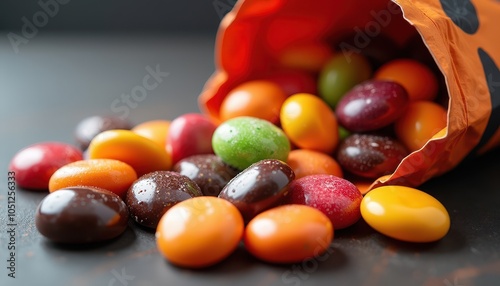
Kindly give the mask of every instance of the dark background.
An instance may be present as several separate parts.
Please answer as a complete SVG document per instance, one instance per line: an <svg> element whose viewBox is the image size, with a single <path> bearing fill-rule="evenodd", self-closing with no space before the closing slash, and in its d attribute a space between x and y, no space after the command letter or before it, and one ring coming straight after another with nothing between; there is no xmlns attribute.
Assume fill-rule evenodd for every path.
<svg viewBox="0 0 500 286"><path fill-rule="evenodd" d="M232 0L125 0L106 0L102 1L96 0L64 0L68 4L59 4L60 8L56 16L50 18L47 24L43 29L48 31L109 32L167 32L172 33L201 32L214 33L219 23L221 15L225 14L236 1ZM30 0L1 0L0 5L0 29L5 31L14 32L20 31L23 25L22 17L32 20L34 14L42 9L38 1ZM44 3L53 3L58 0L40 0Z"/></svg>

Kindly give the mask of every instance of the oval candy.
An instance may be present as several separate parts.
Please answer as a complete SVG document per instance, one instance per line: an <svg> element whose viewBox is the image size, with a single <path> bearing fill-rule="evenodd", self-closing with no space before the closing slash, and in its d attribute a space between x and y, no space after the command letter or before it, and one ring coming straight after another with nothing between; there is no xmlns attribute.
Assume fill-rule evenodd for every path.
<svg viewBox="0 0 500 286"><path fill-rule="evenodd" d="M358 221L361 217L359 209L360 203L363 197L357 187L347 180L332 175L320 174L315 175L309 175L293 181L289 186L289 192L286 198L286 203L293 204L301 204L313 207L324 213L330 220L335 230L349 227Z"/></svg>
<svg viewBox="0 0 500 286"><path fill-rule="evenodd" d="M450 220L448 212L440 202L430 195L419 190L412 188L400 186L384 186L372 190L366 194L361 202L360 210L363 218L369 225L379 232L385 235L399 240L411 242L429 242L436 241L443 238L449 230L450 226Z"/></svg>
<svg viewBox="0 0 500 286"><path fill-rule="evenodd" d="M255 163L234 177L222 190L218 197L227 200L234 204L242 214L245 221L248 221L259 213L278 204L287 192L289 183L293 181L295 177L293 170L282 161L269 159Z"/></svg>
<svg viewBox="0 0 500 286"><path fill-rule="evenodd" d="M156 228L159 221L163 214L174 205L182 201L198 196L202 196L200 189L194 182L187 177L171 171L157 171L143 175L134 182L127 191L126 200L132 218L138 223L143 226L151 228Z"/></svg>
<svg viewBox="0 0 500 286"><path fill-rule="evenodd" d="M156 242L159 252L168 260L172 263L182 267L197 268L207 267L219 262L231 254L237 247L242 237L244 229L243 219L237 209L230 203L225 200L215 197L197 197L181 202L174 206L165 213L160 220L156 233Z"/></svg>
<svg viewBox="0 0 500 286"><path fill-rule="evenodd" d="M309 149L325 153L332 153L338 142L338 126L336 117L330 107L318 97L311 94L301 93L290 96L286 99L281 109L280 114L281 125L288 138L297 146L304 149Z"/></svg>
<svg viewBox="0 0 500 286"><path fill-rule="evenodd" d="M203 154L214 154L211 142L216 126L212 121L204 115L195 113L190 113L179 116L171 122L167 138L167 145L166 149L169 154L171 154L173 164L184 158L194 155Z"/></svg>
<svg viewBox="0 0 500 286"><path fill-rule="evenodd" d="M118 160L108 159L90 159L88 160L83 160L70 163L58 169L51 177L49 181L49 191L53 192L63 188L81 185L86 186L91 186L105 189L116 194L122 198L131 184L137 179L137 175L133 168L127 164Z"/></svg>
<svg viewBox="0 0 500 286"><path fill-rule="evenodd" d="M303 205L285 205L270 209L259 214L249 222L245 230L244 237L245 248L254 256L264 261L275 263L292 263L301 262L321 255L328 250L333 239L334 231L330 220L320 211L314 208Z"/></svg>
<svg viewBox="0 0 500 286"><path fill-rule="evenodd" d="M392 123L404 113L409 102L408 94L404 88L399 84L395 82L378 80L380 81L366 81L356 86L340 99L336 107L335 113L341 125L350 131L357 132L362 132L376 130L386 126Z"/></svg>
<svg viewBox="0 0 500 286"><path fill-rule="evenodd" d="M21 150L14 155L8 167L10 172L15 172L16 182L20 187L33 190L48 190L50 178L56 170L63 166L72 162L78 161L83 159L82 152L75 146L60 142L43 142L31 145Z"/></svg>
<svg viewBox="0 0 500 286"><path fill-rule="evenodd" d="M52 241L59 243L76 244L98 242L115 238L121 234L126 230L129 215L127 207L120 197L113 193L103 189L83 186L60 189L46 196L40 203L36 211L35 224L38 231L44 236Z"/></svg>
<svg viewBox="0 0 500 286"><path fill-rule="evenodd" d="M343 169L357 175L367 178L375 178L392 173L409 152L406 149L402 144L388 136L384 136L368 134L353 134L342 141L338 148L337 155L337 162L341 165Z"/></svg>
<svg viewBox="0 0 500 286"><path fill-rule="evenodd" d="M148 139L129 130L108 130L97 135L91 142L88 148L88 155L90 159L115 159L126 163L132 167L136 172L139 177L147 173L159 170L169 170L171 167L171 159L166 150L153 141Z"/></svg>
<svg viewBox="0 0 500 286"><path fill-rule="evenodd" d="M174 165L173 170L174 171L186 176L195 182L200 188L204 196L218 196L223 188L232 178L238 174L238 171L225 163L217 156L213 154L205 154L203 155L195 155L183 159Z"/></svg>
<svg viewBox="0 0 500 286"><path fill-rule="evenodd" d="M291 148L289 140L283 131L268 121L253 117L242 116L228 120L219 125L213 134L212 143L215 154L219 156L223 161L233 167L242 170L259 161L266 159L277 159L282 161L286 161Z"/></svg>

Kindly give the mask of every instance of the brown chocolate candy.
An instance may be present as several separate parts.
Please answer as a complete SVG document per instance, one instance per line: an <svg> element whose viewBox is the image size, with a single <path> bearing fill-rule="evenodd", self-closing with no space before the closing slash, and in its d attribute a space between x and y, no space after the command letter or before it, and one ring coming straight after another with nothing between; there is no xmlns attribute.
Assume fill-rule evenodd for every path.
<svg viewBox="0 0 500 286"><path fill-rule="evenodd" d="M198 196L202 196L201 191L197 184L187 177L176 172L168 171L156 171L144 175L139 178L132 184L128 190L125 201L129 208L130 213L133 219L138 223L143 226L151 228L156 228L160 219L166 211L179 202Z"/></svg>
<svg viewBox="0 0 500 286"><path fill-rule="evenodd" d="M343 140L338 148L337 160L343 169L360 176L373 179L392 173L408 153L407 149L400 143L392 137L367 134L354 134Z"/></svg>
<svg viewBox="0 0 500 286"><path fill-rule="evenodd" d="M239 171L231 167L225 163L217 156L213 154L205 154L203 155L197 155L191 156L180 161L174 165L173 170L192 179L200 188L204 196L218 196L223 188L233 177L237 175Z"/></svg>
<svg viewBox="0 0 500 286"><path fill-rule="evenodd" d="M58 190L47 195L40 203L36 212L35 221L36 227L42 235L55 242L72 244L89 243L107 240L117 237L126 230L129 213L126 205L118 195L103 189L92 187L80 186L78 187L70 187Z"/></svg>
<svg viewBox="0 0 500 286"><path fill-rule="evenodd" d="M219 195L219 197L227 200L234 204L240 211L247 222L259 213L263 211L279 204L281 199L286 195L289 183L294 180L295 175L292 169L285 163L279 160L273 159L266 159L253 164L233 178L223 189Z"/></svg>

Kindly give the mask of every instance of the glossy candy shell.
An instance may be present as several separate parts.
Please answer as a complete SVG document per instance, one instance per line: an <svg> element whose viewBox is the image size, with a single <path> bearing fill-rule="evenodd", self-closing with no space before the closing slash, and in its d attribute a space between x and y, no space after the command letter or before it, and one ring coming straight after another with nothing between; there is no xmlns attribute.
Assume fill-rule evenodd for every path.
<svg viewBox="0 0 500 286"><path fill-rule="evenodd" d="M246 249L254 256L262 260L273 263L291 263L300 262L322 254L328 249L333 238L333 228L329 219L320 211L308 206L300 205L286 205L270 209L258 215L250 221L245 230L244 241Z"/></svg>
<svg viewBox="0 0 500 286"><path fill-rule="evenodd" d="M386 126L392 123L404 113L409 102L408 95L406 91L400 84L389 81L366 81L352 88L346 95L344 95L337 105L335 113L341 125L351 131L356 132L363 132L376 130Z"/></svg>
<svg viewBox="0 0 500 286"><path fill-rule="evenodd" d="M394 81L399 83L407 90L410 101L427 100L435 100L439 87L437 79L432 70L423 64L415 60L409 59L396 59L381 66L375 73L375 79L388 80Z"/></svg>
<svg viewBox="0 0 500 286"><path fill-rule="evenodd" d="M118 129L129 130L132 126L130 122L117 116L96 115L88 117L80 121L75 129L74 136L77 144L82 150L86 150L92 139L100 133L104 131Z"/></svg>
<svg viewBox="0 0 500 286"><path fill-rule="evenodd" d="M170 121L164 120L150 120L152 121L147 121L135 126L130 130L135 133L151 140L155 142L162 148L166 147L167 136L170 124Z"/></svg>
<svg viewBox="0 0 500 286"><path fill-rule="evenodd" d="M193 155L206 154L214 154L211 142L212 136L217 126L204 115L196 113L187 113L176 118L171 122L167 138L167 145L166 149L169 154L171 154L173 164L174 164L183 159Z"/></svg>
<svg viewBox="0 0 500 286"><path fill-rule="evenodd" d="M334 175L338 177L343 177L343 172L340 166L334 158L326 154L319 152L311 150L303 149L295 149L290 152L288 157L287 164L291 167L295 174L295 178L298 179L309 175L320 174L327 174Z"/></svg>
<svg viewBox="0 0 500 286"><path fill-rule="evenodd" d="M89 159L115 159L126 163L133 167L139 177L152 171L163 170L169 170L171 167L171 159L166 150L150 140L129 130L109 130L101 133L94 138L90 144L88 150Z"/></svg>
<svg viewBox="0 0 500 286"><path fill-rule="evenodd" d="M425 143L447 126L447 111L441 106L436 103L428 101L418 101L410 103L404 114L396 121L394 127L396 135L399 139L411 152L419 149L425 145Z"/></svg>
<svg viewBox="0 0 500 286"><path fill-rule="evenodd" d="M293 170L283 162L278 160L268 159L253 164L233 178L222 190L218 197L227 200L234 204L242 214L245 221L247 222L257 214L273 206L276 206L285 195L288 189L288 185L294 180L295 176Z"/></svg>
<svg viewBox="0 0 500 286"><path fill-rule="evenodd" d="M219 262L231 254L237 247L242 237L244 228L243 220L238 210L230 203L225 200L215 197L198 197L181 202L170 209L164 214L159 223L156 233L156 241L159 252L168 260L172 263L181 266L191 268L200 268L210 266Z"/></svg>
<svg viewBox="0 0 500 286"><path fill-rule="evenodd" d="M419 190L407 187L399 186L385 186L374 189L366 194L361 203L361 214L365 221L372 227L383 234L396 239L411 242L430 242L438 240L444 237L448 232L450 225L450 219L446 209L440 202L430 195Z"/></svg>
<svg viewBox="0 0 500 286"><path fill-rule="evenodd" d="M156 228L159 221L163 214L174 205L182 201L199 196L203 196L198 185L187 177L171 171L156 171L144 175L137 179L130 187L127 192L126 198L126 202L129 208L131 216L136 222L146 227L152 228Z"/></svg>
<svg viewBox="0 0 500 286"><path fill-rule="evenodd" d="M330 107L335 108L339 100L354 86L363 81L368 80L371 75L371 68L369 62L364 56L354 53L347 56L343 53L338 53L331 58L328 62L326 62L319 75L318 84L318 91L320 95Z"/></svg>
<svg viewBox="0 0 500 286"><path fill-rule="evenodd" d="M124 202L115 194L102 189L82 186L83 187L74 187L64 188L50 194L41 201L36 211L35 222L36 227L40 233L52 241L60 243L76 244L97 242L111 239L116 237L123 233L127 227L128 217L128 210Z"/></svg>
<svg viewBox="0 0 500 286"><path fill-rule="evenodd" d="M275 124L279 123L279 114L281 106L287 97L285 93L279 85L271 81L261 80L255 80L246 82L236 87L228 93L221 105L220 110L220 117L222 121L241 116L250 116L260 118L271 122Z"/></svg>
<svg viewBox="0 0 500 286"><path fill-rule="evenodd" d="M173 170L174 171L186 176L195 182L200 188L204 196L218 196L221 191L224 187L233 177L237 175L239 171L231 167L225 163L217 156L213 154L204 154L202 155L196 155L185 158L174 165Z"/></svg>
<svg viewBox="0 0 500 286"><path fill-rule="evenodd" d="M9 171L15 172L15 176L16 182L20 187L33 190L48 190L50 178L56 170L65 165L83 159L82 152L74 146L65 143L57 142L43 142L28 146L15 154L9 165Z"/></svg>
<svg viewBox="0 0 500 286"><path fill-rule="evenodd" d="M338 142L338 128L337 121L333 112L328 105L316 96L311 94L301 93L289 97L283 104L280 114L281 125L288 138L297 146L301 148L313 150L326 153L332 153Z"/></svg>
<svg viewBox="0 0 500 286"><path fill-rule="evenodd" d="M342 166L343 169L359 176L374 179L392 173L408 153L405 147L396 140L391 137L367 134L353 134L345 139L339 146L336 158L338 163Z"/></svg>
<svg viewBox="0 0 500 286"><path fill-rule="evenodd" d="M133 168L129 165L120 161L111 159L92 159L90 160L83 160L74 162L66 165L57 170L51 177L49 183L49 191L53 192L63 188L82 185L83 186L90 186L102 188L112 192L123 198L131 184L138 178Z"/></svg>

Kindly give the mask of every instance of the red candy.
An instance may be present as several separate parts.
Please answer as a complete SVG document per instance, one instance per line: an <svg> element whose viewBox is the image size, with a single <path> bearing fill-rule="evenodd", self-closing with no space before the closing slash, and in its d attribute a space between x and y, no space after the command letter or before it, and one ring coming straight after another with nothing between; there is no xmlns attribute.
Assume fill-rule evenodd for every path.
<svg viewBox="0 0 500 286"><path fill-rule="evenodd" d="M27 189L40 190L48 190L48 187L50 178L55 171L66 164L83 159L81 151L77 147L65 143L55 142L44 142L31 145L19 151L12 159L9 166L9 170L15 173L16 181L19 186Z"/></svg>
<svg viewBox="0 0 500 286"><path fill-rule="evenodd" d="M357 132L372 131L386 126L392 123L404 113L409 102L409 98L405 89L399 83L388 81L375 80L371 81L366 81L356 86L343 96L336 107L336 115L341 125L350 131Z"/></svg>
<svg viewBox="0 0 500 286"><path fill-rule="evenodd" d="M333 225L334 229L341 229L350 226L358 221L361 217L360 208L360 204L363 197L358 189L350 182L344 179L332 175L320 174L303 177L292 182L289 186L289 192L285 202L292 204L301 204L316 208L325 214L329 218Z"/></svg>
<svg viewBox="0 0 500 286"><path fill-rule="evenodd" d="M167 150L172 157L172 163L174 164L182 159L193 155L206 154L213 154L212 143L212 136L217 126L206 117L200 114L192 113L190 114L186 114L178 117L171 122L167 138Z"/></svg>

